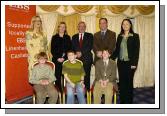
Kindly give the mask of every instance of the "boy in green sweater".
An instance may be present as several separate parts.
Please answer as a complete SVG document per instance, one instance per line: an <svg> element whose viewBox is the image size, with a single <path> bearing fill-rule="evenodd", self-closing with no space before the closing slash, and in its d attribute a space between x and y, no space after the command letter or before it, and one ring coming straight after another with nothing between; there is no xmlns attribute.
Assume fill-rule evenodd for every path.
<svg viewBox="0 0 167 116"><path fill-rule="evenodd" d="M69 60L66 60L63 64L63 69L62 71L64 75L64 77L67 83L66 85L67 89L67 104L74 104L74 92L78 93L77 94L77 97L80 104L85 104L84 89L85 85L84 84L84 77L85 73L83 67L83 63L79 60L76 59L76 55L74 51L68 51L67 55L68 59Z"/></svg>

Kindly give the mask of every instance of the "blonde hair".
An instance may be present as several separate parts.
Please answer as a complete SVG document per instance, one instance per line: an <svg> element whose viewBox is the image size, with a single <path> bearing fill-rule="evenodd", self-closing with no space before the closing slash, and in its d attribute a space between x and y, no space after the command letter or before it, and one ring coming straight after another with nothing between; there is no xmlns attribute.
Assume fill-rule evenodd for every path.
<svg viewBox="0 0 167 116"><path fill-rule="evenodd" d="M42 21L40 17L41 16L35 15L37 16L33 16L31 20L31 26L30 30L34 30L34 23L36 20L36 18L39 18L41 22L41 26L39 31L41 31L39 32L43 34Z"/></svg>
<svg viewBox="0 0 167 116"><path fill-rule="evenodd" d="M67 31L67 27L65 22L60 22L57 29L57 35L59 32L59 28L61 24L64 24L65 25L65 29L64 34L68 34Z"/></svg>

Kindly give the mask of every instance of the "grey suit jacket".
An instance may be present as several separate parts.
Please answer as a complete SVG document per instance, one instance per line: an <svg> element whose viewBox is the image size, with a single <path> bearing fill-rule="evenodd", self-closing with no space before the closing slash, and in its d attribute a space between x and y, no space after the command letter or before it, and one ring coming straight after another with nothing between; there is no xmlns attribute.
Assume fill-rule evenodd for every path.
<svg viewBox="0 0 167 116"><path fill-rule="evenodd" d="M100 80L100 79L104 80L105 79L109 79L109 82L113 82L111 83L116 84L116 62L115 61L111 59L109 60L106 72L106 77L104 77L104 73L105 69L103 60L101 59L97 61L95 65L95 82Z"/></svg>

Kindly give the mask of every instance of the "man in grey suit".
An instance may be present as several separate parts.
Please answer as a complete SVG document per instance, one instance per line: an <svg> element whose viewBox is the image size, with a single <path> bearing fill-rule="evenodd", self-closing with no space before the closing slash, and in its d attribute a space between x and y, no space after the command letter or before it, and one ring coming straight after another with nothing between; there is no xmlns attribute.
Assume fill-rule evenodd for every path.
<svg viewBox="0 0 167 116"><path fill-rule="evenodd" d="M116 33L108 29L108 22L106 18L100 18L99 21L99 25L100 31L95 33L94 36L93 46L93 50L95 54L94 64L98 59L100 59L102 56L102 51L103 49L108 48L110 54L112 54L115 48L116 40Z"/></svg>

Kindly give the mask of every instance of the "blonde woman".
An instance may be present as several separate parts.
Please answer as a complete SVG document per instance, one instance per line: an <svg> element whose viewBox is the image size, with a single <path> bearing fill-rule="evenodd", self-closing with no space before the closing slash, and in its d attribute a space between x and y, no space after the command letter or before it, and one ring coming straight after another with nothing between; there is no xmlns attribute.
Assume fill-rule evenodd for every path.
<svg viewBox="0 0 167 116"><path fill-rule="evenodd" d="M42 25L42 21L40 17L41 16L33 16L31 22L31 29L29 29L26 33L26 45L29 56L28 57L29 69L28 67L29 71L29 74L32 74L31 73L32 66L37 60L37 54L39 54L41 52L47 52L47 37L45 33L43 32ZM30 76L31 76L31 75L28 75Z"/></svg>

